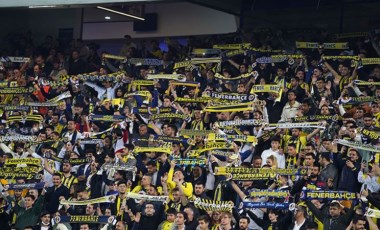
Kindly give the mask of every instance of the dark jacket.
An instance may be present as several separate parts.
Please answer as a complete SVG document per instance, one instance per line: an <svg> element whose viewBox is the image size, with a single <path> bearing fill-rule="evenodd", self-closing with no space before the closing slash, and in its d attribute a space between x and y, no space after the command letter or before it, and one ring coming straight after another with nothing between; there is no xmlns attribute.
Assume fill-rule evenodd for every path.
<svg viewBox="0 0 380 230"><path fill-rule="evenodd" d="M307 206L317 219L323 222L324 230L331 230L329 229L338 230L345 230L350 223L353 217L354 213L354 205L351 205L351 207L348 212L344 215L340 215L339 217L334 218L329 215L327 215L321 211L317 208L315 206L311 201L306 201Z"/></svg>

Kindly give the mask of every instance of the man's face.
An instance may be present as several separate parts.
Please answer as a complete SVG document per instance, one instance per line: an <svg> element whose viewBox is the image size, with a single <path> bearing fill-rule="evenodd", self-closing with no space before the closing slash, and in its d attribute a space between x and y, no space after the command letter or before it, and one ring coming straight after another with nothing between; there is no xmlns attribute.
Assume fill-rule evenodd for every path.
<svg viewBox="0 0 380 230"><path fill-rule="evenodd" d="M118 221L116 225L115 230L125 230L125 228L123 224L123 223L120 222L122 221Z"/></svg>
<svg viewBox="0 0 380 230"><path fill-rule="evenodd" d="M180 200L180 195L178 191L176 191L172 193L174 202L179 202Z"/></svg>
<svg viewBox="0 0 380 230"><path fill-rule="evenodd" d="M59 120L58 116L53 115L51 119L51 124L58 124Z"/></svg>
<svg viewBox="0 0 380 230"><path fill-rule="evenodd" d="M53 176L53 182L54 186L59 186L61 183L61 177L59 176Z"/></svg>
<svg viewBox="0 0 380 230"><path fill-rule="evenodd" d="M240 219L239 222L239 226L240 230L246 230L248 227L248 223L247 219L243 218L244 219Z"/></svg>
<svg viewBox="0 0 380 230"><path fill-rule="evenodd" d="M204 191L204 186L200 184L196 184L195 186L195 190L194 191L196 195L200 196Z"/></svg>
<svg viewBox="0 0 380 230"><path fill-rule="evenodd" d="M153 216L155 212L154 206L151 204L147 204L145 208L145 212L147 216Z"/></svg>
<svg viewBox="0 0 380 230"><path fill-rule="evenodd" d="M358 221L357 223L353 225L353 229L356 230L365 230L365 227L366 221L362 220L358 220Z"/></svg>
<svg viewBox="0 0 380 230"><path fill-rule="evenodd" d="M157 168L156 167L152 165L148 165L147 167L147 171L150 175L151 174L155 173Z"/></svg>
<svg viewBox="0 0 380 230"><path fill-rule="evenodd" d="M360 119L363 118L364 114L364 111L361 109L357 109L355 113L355 117L356 119Z"/></svg>
<svg viewBox="0 0 380 230"><path fill-rule="evenodd" d="M41 221L46 224L50 224L50 220L51 218L50 214L47 214L41 217Z"/></svg>
<svg viewBox="0 0 380 230"><path fill-rule="evenodd" d="M341 71L341 75L344 76L342 77L349 76L350 72L349 68L347 67L342 67Z"/></svg>
<svg viewBox="0 0 380 230"><path fill-rule="evenodd" d="M89 203L86 207L86 215L93 215L95 212L94 206L90 204Z"/></svg>
<svg viewBox="0 0 380 230"><path fill-rule="evenodd" d="M262 160L263 159L256 159L253 163L253 168L261 168Z"/></svg>
<svg viewBox="0 0 380 230"><path fill-rule="evenodd" d="M118 184L118 189L119 193L125 194L123 193L125 193L127 188L126 184L120 184L119 186Z"/></svg>
<svg viewBox="0 0 380 230"><path fill-rule="evenodd" d="M74 121L69 121L67 127L69 131L74 131L75 129L75 125Z"/></svg>
<svg viewBox="0 0 380 230"><path fill-rule="evenodd" d="M295 156L296 154L296 148L295 150L294 146L288 146L288 154L291 156Z"/></svg>
<svg viewBox="0 0 380 230"><path fill-rule="evenodd" d="M175 221L176 217L176 215L171 213L167 214L167 221L170 221L168 222L173 223Z"/></svg>
<svg viewBox="0 0 380 230"><path fill-rule="evenodd" d="M274 150L278 150L279 146L279 142L277 141L272 141L271 144L271 148Z"/></svg>
<svg viewBox="0 0 380 230"><path fill-rule="evenodd" d="M209 223L204 221L205 220L199 220L198 222L198 226L200 229L201 230L208 230L209 228Z"/></svg>
<svg viewBox="0 0 380 230"><path fill-rule="evenodd" d="M289 92L288 95L288 100L290 101L294 101L296 97L294 93L295 92Z"/></svg>
<svg viewBox="0 0 380 230"><path fill-rule="evenodd" d="M372 126L372 123L373 119L369 117L365 117L364 120L364 126L368 127Z"/></svg>
<svg viewBox="0 0 380 230"><path fill-rule="evenodd" d="M142 178L141 185L143 186L150 185L151 179L149 176L143 176Z"/></svg>
<svg viewBox="0 0 380 230"><path fill-rule="evenodd" d="M184 217L182 213L177 213L176 217L175 222L177 225L184 225L185 221Z"/></svg>
<svg viewBox="0 0 380 230"><path fill-rule="evenodd" d="M198 166L197 166L193 168L193 173L194 177L199 177L201 175L202 171L200 167Z"/></svg>
<svg viewBox="0 0 380 230"><path fill-rule="evenodd" d="M300 130L296 129L292 129L292 136L295 137L299 137L300 133Z"/></svg>
<svg viewBox="0 0 380 230"><path fill-rule="evenodd" d="M163 104L164 107L170 107L171 106L171 102L170 99L166 98L165 97Z"/></svg>
<svg viewBox="0 0 380 230"><path fill-rule="evenodd" d="M311 167L310 171L311 169L311 174L310 175L314 177L317 177L319 174L319 167L317 166L313 166L315 167Z"/></svg>
<svg viewBox="0 0 380 230"><path fill-rule="evenodd" d="M28 208L32 207L33 203L34 205L34 200L32 198L28 197L27 196L24 200L25 202L25 207Z"/></svg>
<svg viewBox="0 0 380 230"><path fill-rule="evenodd" d="M89 224L84 224L86 225L81 225L80 228L80 230L90 230L89 226L87 225Z"/></svg>
<svg viewBox="0 0 380 230"><path fill-rule="evenodd" d="M309 156L305 156L305 166L309 166L313 165L314 161L313 157Z"/></svg>
<svg viewBox="0 0 380 230"><path fill-rule="evenodd" d="M243 94L241 93L245 93L245 88L244 84L239 84L237 88L237 92Z"/></svg>
<svg viewBox="0 0 380 230"><path fill-rule="evenodd" d="M147 132L147 127L146 126L143 126L139 127L139 134L142 136L146 134Z"/></svg>
<svg viewBox="0 0 380 230"><path fill-rule="evenodd" d="M224 214L221 216L221 225L225 226L226 225L230 224L231 223L231 219L228 215Z"/></svg>
<svg viewBox="0 0 380 230"><path fill-rule="evenodd" d="M64 163L63 166L63 171L64 173L68 173L71 172L71 165L68 163Z"/></svg>
<svg viewBox="0 0 380 230"><path fill-rule="evenodd" d="M330 206L329 208L329 212L332 217L337 217L339 216L341 211L340 208L339 208L335 206Z"/></svg>

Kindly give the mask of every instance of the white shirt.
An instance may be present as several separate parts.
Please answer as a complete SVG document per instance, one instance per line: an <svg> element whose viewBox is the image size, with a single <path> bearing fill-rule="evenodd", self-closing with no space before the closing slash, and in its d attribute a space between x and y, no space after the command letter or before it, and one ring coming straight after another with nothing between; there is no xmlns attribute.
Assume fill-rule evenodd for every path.
<svg viewBox="0 0 380 230"><path fill-rule="evenodd" d="M262 161L262 166L267 163L266 162L267 158L271 156L272 155L276 157L277 163L277 167L280 168L285 168L285 162L286 164L285 156L284 154L280 154L278 151L274 151L270 148L271 149L264 150L261 155Z"/></svg>
<svg viewBox="0 0 380 230"><path fill-rule="evenodd" d="M304 223L305 223L306 219L304 219L303 222L300 223L300 225L297 225L297 222L295 222L293 230L299 230Z"/></svg>
<svg viewBox="0 0 380 230"><path fill-rule="evenodd" d="M292 105L294 106L290 106L289 102L287 102L283 109L281 116L280 122L288 122L291 118L295 117L297 111L300 104L299 102L295 101L296 102Z"/></svg>

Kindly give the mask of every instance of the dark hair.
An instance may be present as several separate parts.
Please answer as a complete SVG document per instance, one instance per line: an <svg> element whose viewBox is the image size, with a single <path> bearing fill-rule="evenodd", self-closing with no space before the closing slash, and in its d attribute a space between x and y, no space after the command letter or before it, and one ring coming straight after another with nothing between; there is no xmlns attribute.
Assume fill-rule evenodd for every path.
<svg viewBox="0 0 380 230"><path fill-rule="evenodd" d="M169 208L166 212L166 214L172 214L176 215L177 212L176 209L173 208Z"/></svg>
<svg viewBox="0 0 380 230"><path fill-rule="evenodd" d="M203 221L206 223L210 223L210 217L207 215L202 215L198 217L197 220L200 221L202 220Z"/></svg>
<svg viewBox="0 0 380 230"><path fill-rule="evenodd" d="M239 222L241 218L242 219L246 219L248 224L250 223L250 219L246 216L240 216Z"/></svg>
<svg viewBox="0 0 380 230"><path fill-rule="evenodd" d="M182 214L185 220L186 223L188 220L188 216L186 212L182 211L178 212L177 211L177 216L178 214Z"/></svg>

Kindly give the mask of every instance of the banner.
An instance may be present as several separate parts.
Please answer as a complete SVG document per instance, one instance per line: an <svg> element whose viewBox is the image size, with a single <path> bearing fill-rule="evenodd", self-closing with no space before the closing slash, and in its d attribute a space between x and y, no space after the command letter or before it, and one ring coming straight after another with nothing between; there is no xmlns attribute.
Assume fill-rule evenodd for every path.
<svg viewBox="0 0 380 230"><path fill-rule="evenodd" d="M15 190L32 189L43 189L45 184L44 182L38 182L40 183L35 183L17 184L7 184L3 186L4 188L4 190Z"/></svg>
<svg viewBox="0 0 380 230"><path fill-rule="evenodd" d="M285 129L300 128L312 128L325 129L325 127L323 123L319 122L304 122L302 123L285 123L267 124L267 126L263 129L265 130L269 130L275 128Z"/></svg>
<svg viewBox="0 0 380 230"><path fill-rule="evenodd" d="M80 165L85 164L91 162L91 158L77 158L63 159L56 156L48 152L47 151L44 155L45 158L59 162L63 163L67 162L74 166L76 165Z"/></svg>
<svg viewBox="0 0 380 230"><path fill-rule="evenodd" d="M220 49L205 49L199 48L195 48L192 50L192 54L195 55L218 55L222 52L221 51Z"/></svg>
<svg viewBox="0 0 380 230"><path fill-rule="evenodd" d="M202 110L205 112L234 112L249 111L253 111L253 106L252 102L247 102L249 103L244 103L232 105L222 105L224 104L218 105L208 105Z"/></svg>
<svg viewBox="0 0 380 230"><path fill-rule="evenodd" d="M24 116L9 116L6 120L7 124L8 122L19 121L24 121L22 122L29 121L42 122L43 118L41 115L28 115Z"/></svg>
<svg viewBox="0 0 380 230"><path fill-rule="evenodd" d="M218 127L236 126L260 126L265 123L261 120L250 119L246 120L242 120L238 119L240 120L226 121L220 121L216 123Z"/></svg>
<svg viewBox="0 0 380 230"><path fill-rule="evenodd" d="M380 85L380 82L370 82L359 80L353 80L353 84L355 85L362 86L379 85Z"/></svg>
<svg viewBox="0 0 380 230"><path fill-rule="evenodd" d="M158 135L150 135L149 140L150 141L160 141L176 143L180 143L184 144L193 145L195 144L195 141L189 138L179 137L173 137Z"/></svg>
<svg viewBox="0 0 380 230"><path fill-rule="evenodd" d="M337 191L319 190L303 190L300 195L300 199L309 200L318 199L337 200L353 200L357 198L356 195L356 193L353 193L345 191Z"/></svg>
<svg viewBox="0 0 380 230"><path fill-rule="evenodd" d="M281 86L274 84L269 84L267 85L253 85L251 90L251 94L254 93L266 92L271 93L280 93L281 87Z"/></svg>
<svg viewBox="0 0 380 230"><path fill-rule="evenodd" d="M39 167L31 166L29 167L4 167L0 168L0 178L7 179L23 178L30 179L41 179L41 174L37 174L40 170L41 168Z"/></svg>
<svg viewBox="0 0 380 230"><path fill-rule="evenodd" d="M165 114L154 114L150 116L150 120L163 119L182 119L188 121L192 120L190 119L192 118L188 115L184 114L171 113L167 113Z"/></svg>
<svg viewBox="0 0 380 230"><path fill-rule="evenodd" d="M201 165L205 165L206 163L206 159L200 159L184 158L179 159L173 158L175 159L172 159L176 161L176 165L183 166L187 166L191 165L189 166Z"/></svg>
<svg viewBox="0 0 380 230"><path fill-rule="evenodd" d="M260 208L279 209L288 209L290 204L288 203L283 203L265 202L242 202L242 203L239 208L245 208L249 209Z"/></svg>
<svg viewBox="0 0 380 230"><path fill-rule="evenodd" d="M11 88L0 88L0 94L30 94L34 92L36 90L32 87L27 88L25 87L13 87Z"/></svg>
<svg viewBox="0 0 380 230"><path fill-rule="evenodd" d="M366 37L370 34L367 32L355 32L351 33L345 33L335 34L334 37L336 40L348 38L353 38Z"/></svg>
<svg viewBox="0 0 380 230"><path fill-rule="evenodd" d="M281 63L280 62L288 61L288 64L294 64L294 59L302 59L305 57L302 55L273 55L269 57L261 57L256 59L256 62L260 64Z"/></svg>
<svg viewBox="0 0 380 230"><path fill-rule="evenodd" d="M194 206L199 209L207 211L223 211L232 212L232 210L234 206L233 202L229 201L217 201L206 199L200 198L196 198L194 201Z"/></svg>
<svg viewBox="0 0 380 230"><path fill-rule="evenodd" d="M272 173L254 173L234 174L230 173L228 174L223 174L226 176L226 180L239 181L249 181L262 180L275 179L277 175L278 174Z"/></svg>
<svg viewBox="0 0 380 230"><path fill-rule="evenodd" d="M4 57L0 57L0 62L8 62L21 63L25 63L30 61L30 58L26 57L20 57L10 56L6 56Z"/></svg>
<svg viewBox="0 0 380 230"><path fill-rule="evenodd" d="M288 190L253 190L255 191L251 191L250 194L251 197L264 197L281 198L285 198L289 196L290 194Z"/></svg>
<svg viewBox="0 0 380 230"><path fill-rule="evenodd" d="M231 152L227 152L219 150L213 150L212 149L211 154L225 157L229 157L234 154L236 153L229 151Z"/></svg>
<svg viewBox="0 0 380 230"><path fill-rule="evenodd" d="M225 77L222 75L218 73L215 73L214 77L222 80L230 81L239 80L245 78L247 78L251 76L254 76L254 78L258 77L258 72L256 71L252 71L252 72L244 74L242 74L236 77Z"/></svg>
<svg viewBox="0 0 380 230"><path fill-rule="evenodd" d="M216 57L218 58L192 58L192 59L188 61L184 61L175 63L173 69L176 69L186 67L188 68L189 67L192 65L200 64L213 63L221 63L221 61L220 57Z"/></svg>
<svg viewBox="0 0 380 230"><path fill-rule="evenodd" d="M349 49L348 43L347 42L343 43L325 43L321 44L316 42L297 42L296 40L296 48L316 49L316 48L331 49Z"/></svg>
<svg viewBox="0 0 380 230"><path fill-rule="evenodd" d="M62 100L68 98L72 97L71 93L69 92L71 91L67 91L47 101L48 102L57 102Z"/></svg>
<svg viewBox="0 0 380 230"><path fill-rule="evenodd" d="M184 136L206 136L211 133L215 133L214 132L213 130L203 130L183 129L179 131L179 135Z"/></svg>
<svg viewBox="0 0 380 230"><path fill-rule="evenodd" d="M60 203L62 205L70 205L74 206L79 205L85 205L90 204L103 203L114 202L116 198L116 195L108 195L110 196L105 196L93 199L85 200L75 200L77 201L69 200L61 200Z"/></svg>
<svg viewBox="0 0 380 230"><path fill-rule="evenodd" d="M154 147L142 147L136 146L133 150L134 153L149 152L160 152L170 154L172 153L172 149L170 148Z"/></svg>
<svg viewBox="0 0 380 230"><path fill-rule="evenodd" d="M365 128L361 129L360 132L361 134L370 138L373 140L379 139L380 137L380 132L373 131Z"/></svg>
<svg viewBox="0 0 380 230"><path fill-rule="evenodd" d="M307 169L303 168L295 169L282 169L278 168L274 169L264 168L254 168L234 167L215 167L214 174L217 175L225 175L230 173L235 174L263 174L268 173L272 174L289 175L303 175L307 174Z"/></svg>
<svg viewBox="0 0 380 230"><path fill-rule="evenodd" d="M173 108L169 107L157 107L153 108L149 107L135 107L134 109L133 107L132 113L137 114L156 114L171 113L173 112Z"/></svg>
<svg viewBox="0 0 380 230"><path fill-rule="evenodd" d="M95 224L99 223L110 224L114 224L114 223L116 219L114 216L98 216L82 215L62 216L58 215L60 216L55 216L54 219L55 223L91 223Z"/></svg>
<svg viewBox="0 0 380 230"><path fill-rule="evenodd" d="M29 106L21 105L23 106L16 106L4 105L0 105L0 108L4 110L5 111L30 111L31 107Z"/></svg>
<svg viewBox="0 0 380 230"><path fill-rule="evenodd" d="M210 97L204 97L190 98L186 98L178 97L173 101L180 103L207 103L211 101L216 100Z"/></svg>
<svg viewBox="0 0 380 230"><path fill-rule="evenodd" d="M7 158L4 165L7 166L16 166L22 164L30 165L41 166L41 159L37 158Z"/></svg>
<svg viewBox="0 0 380 230"><path fill-rule="evenodd" d="M207 97L209 97L217 99L229 100L244 101L251 101L255 100L255 95L251 94L247 94L229 93L221 93L210 91L205 91L202 95L202 96Z"/></svg>
<svg viewBox="0 0 380 230"><path fill-rule="evenodd" d="M237 50L249 47L252 45L249 43L242 43L240 44L219 44L213 45L213 49L228 50Z"/></svg>
<svg viewBox="0 0 380 230"><path fill-rule="evenodd" d="M136 193L128 192L127 195L127 197L133 199L149 201L166 202L168 200L168 196L156 196L140 194Z"/></svg>
<svg viewBox="0 0 380 230"><path fill-rule="evenodd" d="M108 163L104 163L101 167L101 169L106 170L113 169L117 171L118 170L134 172L138 171L137 170L137 168L133 166L132 168L131 166L124 164L118 164Z"/></svg>
<svg viewBox="0 0 380 230"><path fill-rule="evenodd" d="M341 98L336 102L339 104L359 104L372 102L377 98L370 96L363 96L359 97L353 97L345 98Z"/></svg>
<svg viewBox="0 0 380 230"><path fill-rule="evenodd" d="M257 144L257 139L255 136L241 135L234 135L218 134L212 133L207 136L207 140L210 141L230 140L233 141L247 142L250 143Z"/></svg>
<svg viewBox="0 0 380 230"><path fill-rule="evenodd" d="M368 217L376 218L380 218L380 210L377 210L370 208L369 207L364 215Z"/></svg>
<svg viewBox="0 0 380 230"><path fill-rule="evenodd" d="M312 116L295 117L290 119L295 122L313 121L319 121L323 120L330 121L330 120L334 121L341 120L342 118L341 116L337 115L314 115Z"/></svg>
<svg viewBox="0 0 380 230"><path fill-rule="evenodd" d="M173 80L182 81L186 81L186 76L185 76L181 74L148 74L147 79L149 80L158 79Z"/></svg>
<svg viewBox="0 0 380 230"><path fill-rule="evenodd" d="M21 141L28 142L32 142L37 140L37 136L32 136L16 134L14 134L12 135L0 136L0 142L4 142L17 141L15 142Z"/></svg>
<svg viewBox="0 0 380 230"><path fill-rule="evenodd" d="M354 142L346 140L340 139L338 139L337 142L339 144L356 149L366 150L372 152L380 152L380 147L378 146L373 145L369 144L363 144L360 142Z"/></svg>
<svg viewBox="0 0 380 230"><path fill-rule="evenodd" d="M32 107L54 107L59 105L59 102L26 102L25 104Z"/></svg>
<svg viewBox="0 0 380 230"><path fill-rule="evenodd" d="M158 59L140 58L130 58L129 60L128 58L128 63L133 65L140 66L142 65L147 66L159 66L163 65L163 61Z"/></svg>
<svg viewBox="0 0 380 230"><path fill-rule="evenodd" d="M94 115L92 114L88 116L89 121L98 121L115 122L120 122L125 121L126 117L121 115Z"/></svg>

